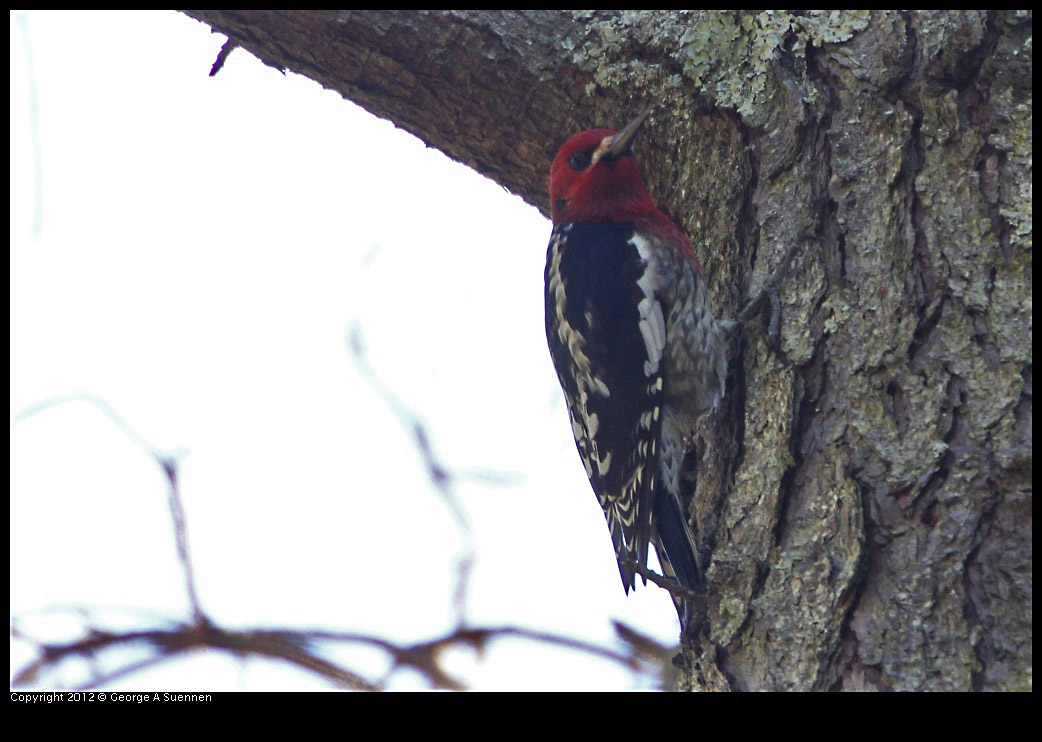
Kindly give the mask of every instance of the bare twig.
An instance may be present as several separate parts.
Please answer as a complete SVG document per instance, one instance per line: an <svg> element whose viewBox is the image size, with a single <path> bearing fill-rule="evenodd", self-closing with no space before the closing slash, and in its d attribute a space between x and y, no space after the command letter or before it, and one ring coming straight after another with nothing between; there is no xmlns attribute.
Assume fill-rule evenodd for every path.
<svg viewBox="0 0 1042 742"><path fill-rule="evenodd" d="M44 642L26 633L12 619L11 636L34 645L38 656L14 675L13 687L34 683L44 671L54 668L69 657L82 657L94 668L94 659L107 650L144 643L153 649L149 656L122 665L104 674L95 670L81 686L87 688L99 687L202 647L241 656L255 655L285 661L321 677L337 687L362 690L381 690L386 681L374 682L321 656L314 647L319 642L360 644L380 649L388 655L391 665L388 677L404 666L420 672L434 688L463 689L464 683L447 672L441 662L447 647L466 646L480 651L488 642L501 638L524 639L572 650L614 662L634 672L658 672L648 661L652 656L641 643L625 640L623 652L574 638L512 626L466 627L462 621L467 578L473 558L469 523L452 487L453 475L437 460L423 424L383 386L359 353L355 357L375 388L413 434L432 481L450 508L467 543L461 562L455 596L460 622L454 632L415 644L398 644L377 636L357 633L276 629L228 630L216 626L202 610L197 594L187 538L187 524L180 497L177 459L160 453L103 400L91 395L68 395L49 399L17 415L16 423L59 404L83 400L99 409L160 466L166 479L172 522L192 613L191 621L137 631L114 632L92 627L86 609L74 609L83 612L87 630L82 638L66 643Z"/></svg>
<svg viewBox="0 0 1042 742"><path fill-rule="evenodd" d="M167 480L168 488L168 501L173 524L179 559L184 575L186 591L195 621L200 624L205 623L209 620L204 613L198 598L193 568L188 545L186 521L180 495L178 475L178 462L173 457L160 457L159 462Z"/></svg>
<svg viewBox="0 0 1042 742"><path fill-rule="evenodd" d="M17 12L13 14L21 32L25 57L27 92L26 99L34 177L32 222L31 233L34 240L39 240L42 231L43 221L43 178L38 89L35 66L32 53L33 46L28 17L24 12Z"/></svg>
<svg viewBox="0 0 1042 742"><path fill-rule="evenodd" d="M83 688L97 687L196 649L209 648L241 656L250 654L283 660L314 673L340 687L362 690L378 690L383 687L321 657L311 649L317 641L367 645L385 651L391 660L391 671L405 667L418 671L436 688L457 690L466 688L464 683L448 674L441 664L444 650L454 646L468 646L480 651L494 639L507 638L529 640L577 651L619 664L634 672L654 672L656 668L648 662L659 658L657 653L648 651L647 643L626 642L627 651L618 651L574 638L511 626L462 628L443 636L413 644L399 645L377 636L358 633L320 631L266 630L228 631L212 625L184 624L169 630L156 629L121 633L92 630L82 639L62 644L38 642L16 629L13 636L38 644L39 657L18 672L12 682L15 687L32 683L42 671L70 657L93 658L105 650L141 642L151 645L155 653L147 658L121 667L108 674L92 676Z"/></svg>
<svg viewBox="0 0 1042 742"><path fill-rule="evenodd" d="M17 674L11 683L16 686L30 682L44 669L72 656L90 658L105 650L124 645L145 642L157 653L144 660L122 667L107 675L92 677L83 687L95 687L195 649L206 648L232 652L237 655L252 654L285 660L321 676L341 687L365 690L375 690L379 688L358 675L336 665L308 650L309 637L303 632L255 631L226 631L212 625L186 624L172 630L153 630L118 633L93 630L84 638L67 644L50 644L37 642L40 649L40 656Z"/></svg>
<svg viewBox="0 0 1042 742"><path fill-rule="evenodd" d="M112 421L122 433L136 445L158 460L157 449L142 435L135 429L113 408L103 399L95 395L83 393L72 393L48 398L23 410L12 417L12 424L18 424L55 407L75 402L82 402L96 408Z"/></svg>
<svg viewBox="0 0 1042 742"><path fill-rule="evenodd" d="M209 77L214 77L223 67L229 55L234 49L238 48L238 45L229 38L223 45L209 72Z"/></svg>
<svg viewBox="0 0 1042 742"><path fill-rule="evenodd" d="M178 462L176 458L161 452L102 398L88 394L70 394L56 396L45 400L21 412L13 418L13 423L19 423L55 407L73 402L83 402L101 411L133 443L147 453L162 471L168 486L168 502L172 519L179 560L184 575L186 590L194 618L198 622L208 621L202 609L197 592L188 544L187 529L178 483Z"/></svg>
<svg viewBox="0 0 1042 742"><path fill-rule="evenodd" d="M454 475L438 458L434 452L424 423L416 414L409 410L383 382L367 358L360 328L356 322L352 324L349 336L349 347L352 358L360 374L380 397L411 436L432 484L455 521L463 543L462 553L457 561L456 582L453 597L457 626L464 626L467 589L475 557L472 529L469 519L454 489Z"/></svg>
<svg viewBox="0 0 1042 742"><path fill-rule="evenodd" d="M675 579L660 575L631 559L620 559L620 563L625 567L631 570L665 590L674 596L694 603L703 600L703 596L683 586Z"/></svg>
<svg viewBox="0 0 1042 742"><path fill-rule="evenodd" d="M668 661L676 654L676 648L662 644L653 638L636 630L629 626L618 621L614 621L613 625L620 640L626 643L636 657L644 657L651 661L660 663Z"/></svg>

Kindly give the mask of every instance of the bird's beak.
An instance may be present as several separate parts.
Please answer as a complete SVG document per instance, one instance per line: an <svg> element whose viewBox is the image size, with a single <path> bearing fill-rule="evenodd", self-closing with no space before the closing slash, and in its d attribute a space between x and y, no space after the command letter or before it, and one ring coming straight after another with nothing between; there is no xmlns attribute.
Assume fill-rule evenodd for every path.
<svg viewBox="0 0 1042 742"><path fill-rule="evenodd" d="M629 151L632 143L641 127L650 115L650 108L641 113L627 124L623 129L616 133L605 150L602 156L607 156L611 158L617 157Z"/></svg>

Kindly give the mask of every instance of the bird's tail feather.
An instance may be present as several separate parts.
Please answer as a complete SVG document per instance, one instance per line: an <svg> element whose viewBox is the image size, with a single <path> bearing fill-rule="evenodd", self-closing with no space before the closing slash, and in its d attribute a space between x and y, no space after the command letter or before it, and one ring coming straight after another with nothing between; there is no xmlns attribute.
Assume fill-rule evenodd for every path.
<svg viewBox="0 0 1042 742"><path fill-rule="evenodd" d="M678 499L664 489L660 487L655 500L653 525L656 536L656 548L663 571L668 576L673 577L684 587L691 591L701 593L704 589L703 575L698 560L694 539ZM675 602L682 625L686 626L689 612L684 600L674 597Z"/></svg>

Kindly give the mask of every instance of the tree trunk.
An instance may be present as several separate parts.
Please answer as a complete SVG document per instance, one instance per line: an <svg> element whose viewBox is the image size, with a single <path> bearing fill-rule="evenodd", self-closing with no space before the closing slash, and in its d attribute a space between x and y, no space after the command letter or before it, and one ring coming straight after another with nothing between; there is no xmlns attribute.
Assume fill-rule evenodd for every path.
<svg viewBox="0 0 1042 742"><path fill-rule="evenodd" d="M268 64L313 78L495 180L547 213L546 182L553 153L570 134L593 125L618 126L645 106L654 109L638 154L656 200L693 236L719 316L730 317L779 265L789 245L800 245L781 290L780 343L775 350L759 324L746 327L729 382L727 408L703 425L692 460L693 516L710 557L706 622L684 652L682 687L697 689L1029 690L1031 686L1031 13L1023 11L825 12L187 11Z"/></svg>

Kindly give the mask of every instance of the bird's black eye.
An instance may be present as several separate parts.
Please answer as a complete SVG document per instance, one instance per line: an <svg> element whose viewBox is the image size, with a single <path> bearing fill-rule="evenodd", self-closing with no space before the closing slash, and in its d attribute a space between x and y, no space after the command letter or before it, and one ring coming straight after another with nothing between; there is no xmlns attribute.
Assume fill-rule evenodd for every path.
<svg viewBox="0 0 1042 742"><path fill-rule="evenodd" d="M592 153L591 149L586 151L578 151L571 154L568 159L569 166L576 172L580 172L586 169L590 165L592 157Z"/></svg>

